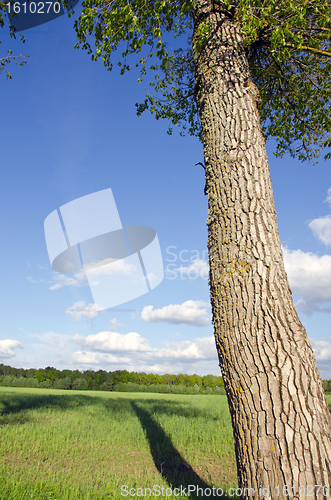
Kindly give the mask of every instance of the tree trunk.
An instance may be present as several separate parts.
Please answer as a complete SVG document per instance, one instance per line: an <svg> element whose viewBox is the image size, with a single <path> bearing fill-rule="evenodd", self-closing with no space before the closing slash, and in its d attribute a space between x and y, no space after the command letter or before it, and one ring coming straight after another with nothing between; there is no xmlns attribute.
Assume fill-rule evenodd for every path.
<svg viewBox="0 0 331 500"><path fill-rule="evenodd" d="M195 0L193 8L194 27L193 42L197 40L198 25L203 21L210 23L211 29L200 53L194 52L196 86L195 95L201 122L209 209L207 224L209 229L208 241L210 274L210 292L216 345L232 418L239 484L244 499L316 499L329 498L328 485L331 491L331 420L315 358L305 330L300 322L293 302L284 267L264 138L261 129L258 110L258 89L250 82L248 64L243 47L240 25L211 0Z"/></svg>

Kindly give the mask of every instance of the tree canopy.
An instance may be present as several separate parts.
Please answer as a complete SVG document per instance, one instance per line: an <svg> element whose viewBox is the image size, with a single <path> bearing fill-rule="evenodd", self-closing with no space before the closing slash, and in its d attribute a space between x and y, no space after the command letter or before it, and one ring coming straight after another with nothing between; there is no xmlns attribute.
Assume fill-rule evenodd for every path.
<svg viewBox="0 0 331 500"><path fill-rule="evenodd" d="M244 44L253 83L258 87L260 94L259 109L262 127L266 139L273 138L277 140L276 156L281 156L287 152L301 160L310 160L317 157L322 148L331 147L331 128L330 107L331 85L330 81L331 65L331 3L327 0L264 1L260 0L223 1L215 0L215 4L221 5L230 17L239 20L244 37ZM122 47L122 60L117 62L123 75L130 67L128 59L129 54L144 53L136 65L140 67L140 82L149 69L155 72L154 80L149 83L156 95L148 93L143 103L137 104L138 116L147 109L157 117L168 119L172 125L180 126L183 133L200 136L200 125L194 97L194 74L192 36L192 0L158 0L154 1L140 0L84 0L82 12L75 24L78 41L76 47L86 48L94 60L101 58L110 71L113 67L113 53ZM27 55L14 56L11 50L0 58L0 72L4 70L10 62L25 64ZM199 27L199 38L195 47L198 51L208 39L209 25L202 20ZM15 32L8 19L5 1L0 1L0 27L8 24L11 36L15 37ZM182 42L185 34L184 46L173 50L167 36L170 32ZM88 36L94 34L94 48ZM325 154L324 159L331 158L331 152ZM7 78L12 77L7 70ZM172 133L171 125L167 133Z"/></svg>
<svg viewBox="0 0 331 500"><path fill-rule="evenodd" d="M229 17L239 21L244 37L244 45L253 83L258 87L260 94L259 112L265 138L275 138L277 142L276 155L280 156L287 152L301 160L310 160L318 156L320 149L331 146L331 127L330 108L331 86L330 78L331 68L331 3L326 0L265 1L257 0L226 1L215 0L215 4L222 6ZM76 46L87 50L95 61L100 57L110 71L113 67L113 53L118 49L122 49L122 60L117 62L123 75L130 68L128 56L132 54L143 53L136 67L140 66L140 81L149 69L155 72L155 79L149 83L156 95L148 93L143 103L137 104L138 116L147 109L158 118L170 119L171 125L181 126L183 133L187 128L189 134L200 136L200 125L194 97L194 78L193 49L200 50L208 40L209 26L201 19L198 32L199 38L192 48L192 1L172 0L149 1L145 0L114 0L106 2L102 0L84 0L82 13L75 24L78 41ZM182 41L185 34L184 46L173 50L167 36L168 31ZM331 153L327 153L324 158L331 158ZM90 37L93 32L94 48Z"/></svg>

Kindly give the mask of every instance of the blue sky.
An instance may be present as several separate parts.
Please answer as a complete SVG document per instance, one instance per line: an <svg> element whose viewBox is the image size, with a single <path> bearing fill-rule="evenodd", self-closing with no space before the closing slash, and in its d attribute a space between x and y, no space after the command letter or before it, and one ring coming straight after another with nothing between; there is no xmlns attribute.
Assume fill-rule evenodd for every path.
<svg viewBox="0 0 331 500"><path fill-rule="evenodd" d="M148 81L137 83L138 73L134 70L121 77L116 66L112 72L106 71L101 62L92 62L86 51L74 50L75 38L72 19L63 17L25 32L26 44L11 40L3 28L1 35L0 57L12 48L14 54L27 53L31 56L24 68L11 65L12 81L1 75L1 236L1 275L0 362L23 368L53 366L59 369L96 369L178 373L219 374L219 370L210 315L208 282L206 273L207 245L207 198L204 194L204 171L194 163L204 160L202 146L196 138L166 135L168 124L155 119L147 113L137 118L135 104L143 100ZM139 225L152 227L157 231L166 273L162 283L150 292L119 307L98 314L95 309L90 289L80 275L60 275L52 270L48 257L44 234L44 220L53 210L75 199L111 187L123 225ZM287 156L281 159L273 157L274 143L269 141L267 146L281 239L284 249L285 263L298 311L313 346L322 378L331 378L331 186L330 161L320 160L317 165L299 162Z"/></svg>

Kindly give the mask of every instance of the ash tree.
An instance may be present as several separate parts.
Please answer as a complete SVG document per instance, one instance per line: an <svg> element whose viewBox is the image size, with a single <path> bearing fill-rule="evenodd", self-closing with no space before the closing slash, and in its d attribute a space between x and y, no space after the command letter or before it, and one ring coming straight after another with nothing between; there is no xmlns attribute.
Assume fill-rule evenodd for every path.
<svg viewBox="0 0 331 500"><path fill-rule="evenodd" d="M76 46L87 50L95 61L100 57L108 70L112 70L114 53L119 49L123 57L118 63L122 74L129 70L130 58L142 70L139 80L152 73L151 91L137 107L138 116L147 109L158 118L168 119L171 126L181 126L183 131L199 137L203 144L208 212L209 283L216 346L232 419L239 485L245 499L320 499L329 497L328 488L331 483L331 419L313 352L294 305L284 266L265 146L265 140L271 136L277 140L276 156L286 153L303 161L317 159L321 150L331 146L330 98L331 94L330 65L331 3L325 0L244 0L240 1L204 0L181 1L115 0L84 0L82 13L75 24L78 41ZM170 34L183 44L179 49L170 49Z"/></svg>
<svg viewBox="0 0 331 500"><path fill-rule="evenodd" d="M312 349L294 306L284 267L265 144L268 137L277 139L276 156L287 153L304 161L318 158L320 151L331 146L330 82L331 62L331 3L325 0L243 0L239 1L207 0L84 0L82 12L75 24L78 41L76 46L88 50L94 60L101 58L108 70L112 70L114 53L119 50L123 57L118 64L123 75L129 68L130 57L141 71L139 80L152 73L151 91L137 107L138 116L147 109L158 118L170 120L169 134L174 126L181 126L182 132L197 136L203 142L208 214L209 283L216 346L232 418L239 484L245 499L320 499L329 497L328 487L331 482L331 419ZM169 41L172 34L183 46L172 50ZM0 71L10 62L10 55L0 60ZM0 3L0 11L4 12L4 3Z"/></svg>

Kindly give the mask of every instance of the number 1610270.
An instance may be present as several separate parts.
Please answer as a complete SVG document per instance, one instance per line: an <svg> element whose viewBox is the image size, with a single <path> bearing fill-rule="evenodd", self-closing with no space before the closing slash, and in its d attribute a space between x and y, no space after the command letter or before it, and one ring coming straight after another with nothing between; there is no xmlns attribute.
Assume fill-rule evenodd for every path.
<svg viewBox="0 0 331 500"><path fill-rule="evenodd" d="M22 3L18 2L13 3L9 1L6 5L8 13L9 14L29 13L34 14L47 14L51 12L59 13L61 9L61 4L58 2L26 2Z"/></svg>

